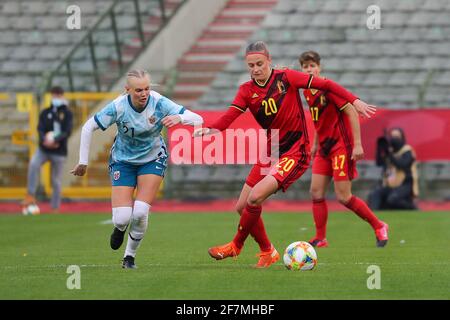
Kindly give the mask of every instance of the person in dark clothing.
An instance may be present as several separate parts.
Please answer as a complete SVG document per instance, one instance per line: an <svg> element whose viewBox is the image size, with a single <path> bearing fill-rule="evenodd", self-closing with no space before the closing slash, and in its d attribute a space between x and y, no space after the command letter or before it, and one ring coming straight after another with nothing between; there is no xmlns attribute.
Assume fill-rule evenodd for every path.
<svg viewBox="0 0 450 320"><path fill-rule="evenodd" d="M406 143L404 131L400 128L391 128L385 137L380 137L377 142L376 162L377 166L383 167L382 185L373 191L369 196L368 203L371 209L376 210L398 209L411 210L417 209L414 200L419 196L418 185L418 179L416 163L416 155L414 149Z"/></svg>
<svg viewBox="0 0 450 320"><path fill-rule="evenodd" d="M61 187L63 168L68 152L67 147L68 139L72 131L73 115L69 109L67 100L64 99L64 91L60 86L52 87L50 91L52 98L51 105L47 108L41 111L38 124L39 142L39 147L31 159L28 169L27 194L25 199L22 203L24 209L31 204L36 205L35 195L38 183L39 175L41 166L49 160L51 163L51 174L52 192L51 205L53 212L57 212L60 206L61 200Z"/></svg>

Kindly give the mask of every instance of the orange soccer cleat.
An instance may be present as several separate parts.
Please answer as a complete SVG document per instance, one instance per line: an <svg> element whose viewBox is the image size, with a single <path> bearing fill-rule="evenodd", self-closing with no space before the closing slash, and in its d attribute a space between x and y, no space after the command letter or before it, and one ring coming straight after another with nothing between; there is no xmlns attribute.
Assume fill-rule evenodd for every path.
<svg viewBox="0 0 450 320"><path fill-rule="evenodd" d="M280 259L280 256L276 249L275 249L273 245L272 245L270 250L265 252L260 252L260 253L256 255L259 256L259 260L257 264L256 263L255 268L266 268Z"/></svg>
<svg viewBox="0 0 450 320"><path fill-rule="evenodd" d="M239 254L241 250L237 248L233 241L230 242L221 246L218 246L210 248L208 250L209 255L213 258L217 260L221 260L230 257L237 257Z"/></svg>
<svg viewBox="0 0 450 320"><path fill-rule="evenodd" d="M383 226L380 228L375 230L376 238L376 243L377 247L385 247L388 241L388 233L389 225L384 222L382 222Z"/></svg>

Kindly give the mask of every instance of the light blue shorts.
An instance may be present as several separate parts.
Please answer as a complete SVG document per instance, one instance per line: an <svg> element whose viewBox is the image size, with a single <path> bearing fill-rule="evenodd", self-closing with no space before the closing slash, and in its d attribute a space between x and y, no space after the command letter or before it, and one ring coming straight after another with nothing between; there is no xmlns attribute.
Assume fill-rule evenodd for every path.
<svg viewBox="0 0 450 320"><path fill-rule="evenodd" d="M164 177L165 171L167 167L167 158L159 158L155 160L145 164L140 165L136 165L122 162L113 163L109 165L109 170L112 186L121 186L136 187L137 183L137 177L141 175L152 174Z"/></svg>

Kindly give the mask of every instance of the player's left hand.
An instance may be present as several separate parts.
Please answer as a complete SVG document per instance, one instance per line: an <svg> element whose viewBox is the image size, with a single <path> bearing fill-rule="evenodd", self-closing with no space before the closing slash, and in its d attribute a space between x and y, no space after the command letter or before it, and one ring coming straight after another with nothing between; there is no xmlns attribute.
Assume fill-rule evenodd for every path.
<svg viewBox="0 0 450 320"><path fill-rule="evenodd" d="M355 161L356 161L360 160L364 158L364 151L361 145L355 145L353 149L351 159Z"/></svg>
<svg viewBox="0 0 450 320"><path fill-rule="evenodd" d="M362 116L367 118L371 118L371 116L375 114L376 110L376 106L367 104L367 103L361 100L358 99L353 102L353 106L354 106L356 111Z"/></svg>
<svg viewBox="0 0 450 320"><path fill-rule="evenodd" d="M166 117L162 119L162 124L168 128L170 128L178 124L182 121L181 117L177 115L172 115L170 116L166 116Z"/></svg>

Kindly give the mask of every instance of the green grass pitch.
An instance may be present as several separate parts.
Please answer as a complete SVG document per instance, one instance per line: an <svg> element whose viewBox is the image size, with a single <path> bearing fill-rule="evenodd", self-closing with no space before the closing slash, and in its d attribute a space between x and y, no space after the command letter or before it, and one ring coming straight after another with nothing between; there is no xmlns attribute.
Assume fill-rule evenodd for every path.
<svg viewBox="0 0 450 320"><path fill-rule="evenodd" d="M228 259L216 262L207 255L208 247L224 243L232 239L237 226L238 216L234 213L152 213L149 219L149 228L136 257L137 270L125 270L120 267L125 244L117 252L109 249L109 238L112 228L108 214L54 215L29 216L15 215L0 215L0 299L168 299L172 300L197 299L229 300L240 299L272 300L270 299L450 299L450 212L379 212L379 217L390 224L390 240L386 248L376 248L374 234L369 225L350 212L330 213L328 221L328 239L331 247L317 249L318 265L313 271L289 271L279 262L267 269L252 269L259 248L250 236L238 260ZM269 236L280 254L291 242L310 239L314 232L311 213L279 213L263 214ZM381 288L368 290L367 280L372 274L367 271L370 265L379 266L381 273ZM66 271L69 265L80 266L80 289L68 289L66 285L71 274Z"/></svg>

